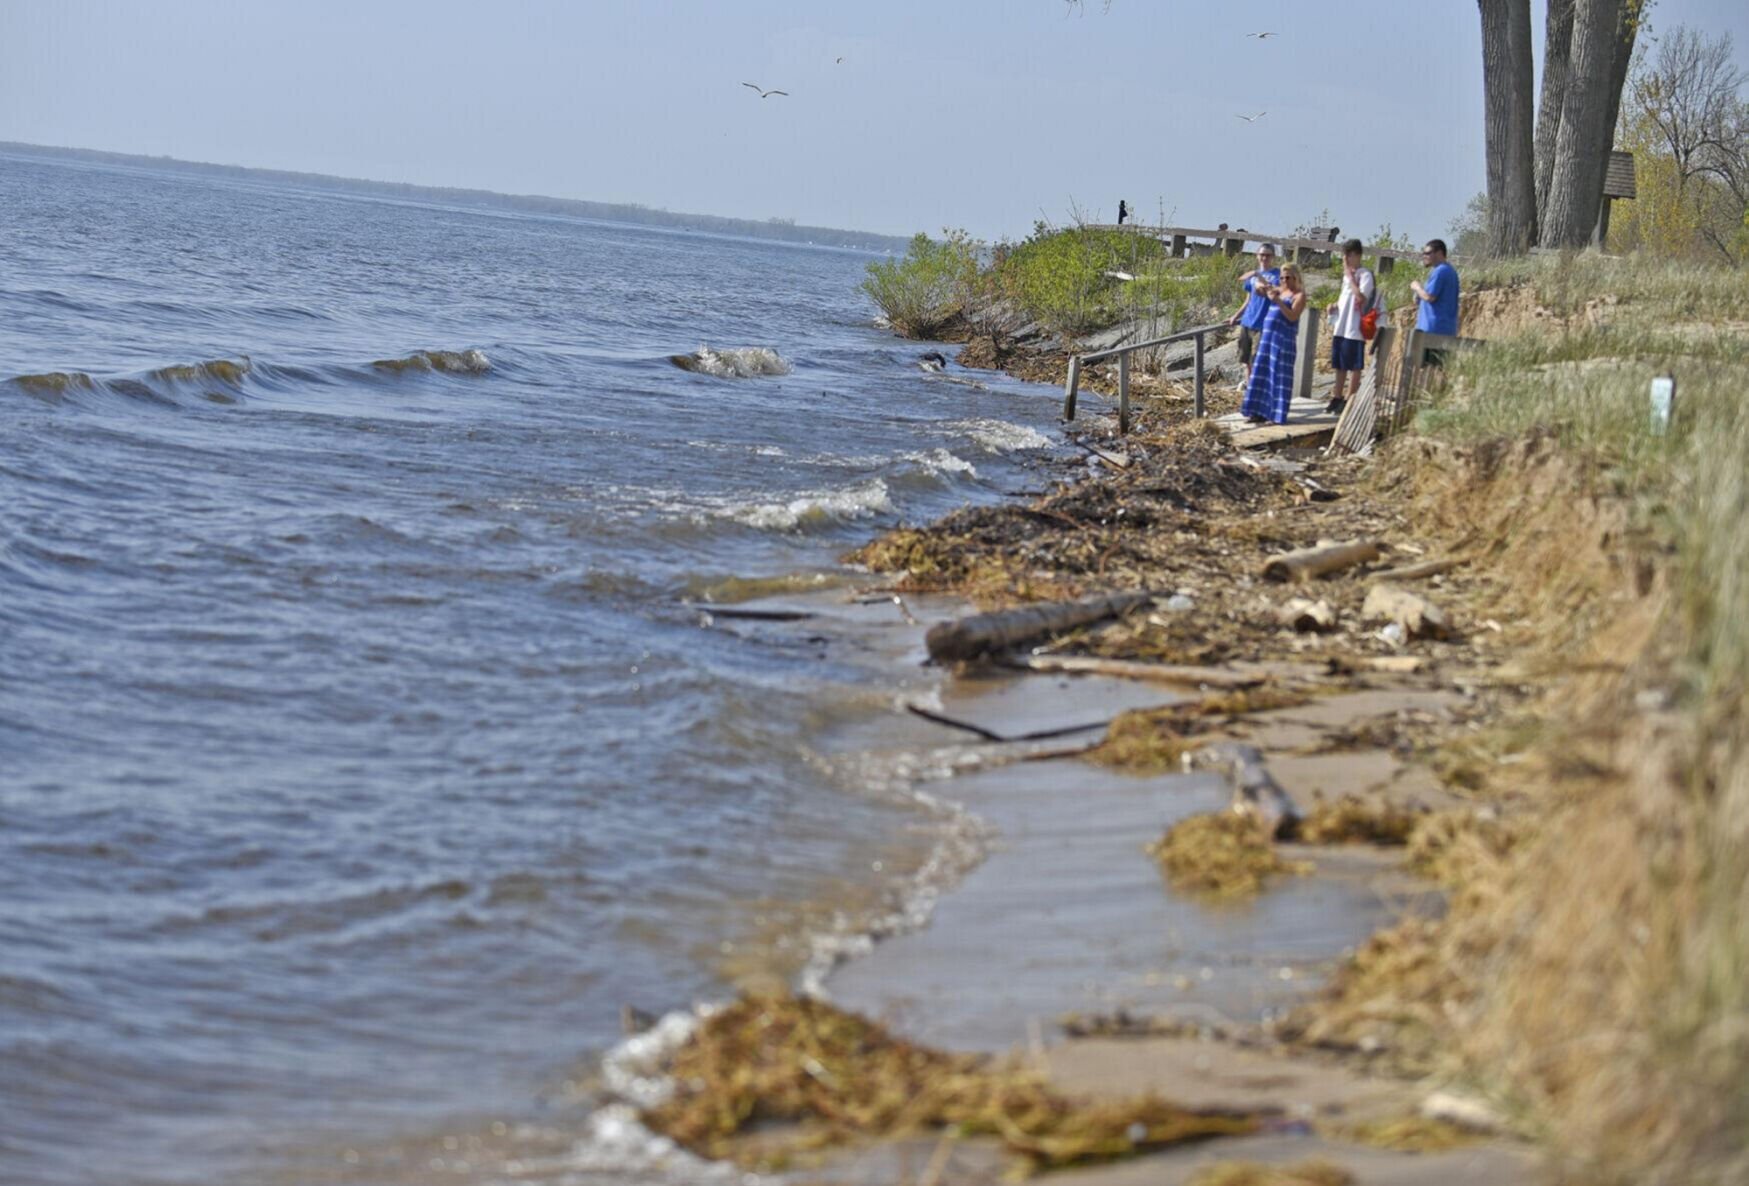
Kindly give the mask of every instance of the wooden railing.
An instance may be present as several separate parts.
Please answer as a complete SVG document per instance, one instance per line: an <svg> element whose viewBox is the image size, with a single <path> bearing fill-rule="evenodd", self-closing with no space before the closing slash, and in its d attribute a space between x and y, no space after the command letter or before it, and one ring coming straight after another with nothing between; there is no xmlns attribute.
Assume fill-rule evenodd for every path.
<svg viewBox="0 0 1749 1186"><path fill-rule="evenodd" d="M1236 257L1248 244L1274 243L1301 265L1311 263L1315 257L1326 256L1340 251L1340 244L1327 240L1275 235L1238 228L1198 228L1155 226L1131 223L1120 226L1116 224L1099 224L1093 229L1114 230L1146 235L1166 241L1171 258L1183 258L1191 251L1190 239L1213 240L1213 251ZM1377 271L1382 274L1391 272L1398 259L1419 260L1419 249L1405 250L1368 246L1364 254L1376 260Z"/></svg>
<svg viewBox="0 0 1749 1186"><path fill-rule="evenodd" d="M1063 411L1063 419L1070 422L1075 418L1081 369L1085 365L1116 357L1118 361L1119 409L1119 434L1127 434L1130 423L1130 386L1131 356L1135 351L1156 348L1189 339L1194 339L1194 374L1193 403L1194 415L1200 418L1205 414L1205 336L1228 328L1227 323L1223 322L1180 331L1161 337L1081 355L1070 355Z"/></svg>

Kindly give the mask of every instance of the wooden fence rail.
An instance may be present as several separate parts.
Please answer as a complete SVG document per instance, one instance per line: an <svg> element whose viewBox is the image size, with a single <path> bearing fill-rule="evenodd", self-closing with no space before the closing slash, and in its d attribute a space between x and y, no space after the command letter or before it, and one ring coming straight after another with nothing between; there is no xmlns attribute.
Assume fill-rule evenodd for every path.
<svg viewBox="0 0 1749 1186"><path fill-rule="evenodd" d="M1205 336L1228 328L1227 323L1221 322L1175 332L1165 336L1085 354L1072 355L1069 360L1062 419L1069 421L1075 420L1080 377L1083 366L1116 357L1119 365L1119 434L1127 434L1130 424L1130 387L1131 355L1136 351L1156 348L1189 339L1194 340L1194 372L1193 405L1194 415L1199 418L1205 414Z"/></svg>

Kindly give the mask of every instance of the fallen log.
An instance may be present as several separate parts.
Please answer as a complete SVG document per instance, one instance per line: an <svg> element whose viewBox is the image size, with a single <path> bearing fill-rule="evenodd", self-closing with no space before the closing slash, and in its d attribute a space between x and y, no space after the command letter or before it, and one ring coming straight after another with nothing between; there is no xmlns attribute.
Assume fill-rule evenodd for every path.
<svg viewBox="0 0 1749 1186"><path fill-rule="evenodd" d="M1233 790L1232 810L1256 816L1272 839L1290 840L1298 831L1302 817L1293 801L1269 772L1259 749L1255 746L1235 743L1214 743L1185 754L1186 768L1217 770L1226 776Z"/></svg>
<svg viewBox="0 0 1749 1186"><path fill-rule="evenodd" d="M1382 570L1373 574L1374 578L1382 581L1423 579L1452 570L1469 562L1469 557L1453 557L1445 559L1428 561L1397 568Z"/></svg>
<svg viewBox="0 0 1749 1186"><path fill-rule="evenodd" d="M1080 656L1039 655L1016 657L1007 661L1006 665L1035 672L1102 675L1151 681L1193 688L1209 687L1235 689L1252 688L1264 682L1264 677L1202 667Z"/></svg>
<svg viewBox="0 0 1749 1186"><path fill-rule="evenodd" d="M1408 637L1446 639L1452 634L1449 621L1443 611L1422 597L1401 588L1379 583L1369 590L1362 612L1367 619L1399 623Z"/></svg>
<svg viewBox="0 0 1749 1186"><path fill-rule="evenodd" d="M1277 582L1304 581L1377 559L1382 551L1380 543L1369 539L1336 543L1328 543L1271 556L1265 563L1262 572L1263 579Z"/></svg>
<svg viewBox="0 0 1749 1186"><path fill-rule="evenodd" d="M1126 593L1100 596L1071 602L1056 602L972 615L961 619L939 623L928 631L925 640L931 659L939 662L963 660L1005 651L1043 637L1064 633L1080 626L1121 615L1153 598L1150 593Z"/></svg>
<svg viewBox="0 0 1749 1186"><path fill-rule="evenodd" d="M1089 722L1012 734L1000 733L973 722L956 718L908 701L904 706L910 713L935 723L969 732L985 740L995 742L1016 742L1051 739L1101 729L1110 724L1108 720Z"/></svg>

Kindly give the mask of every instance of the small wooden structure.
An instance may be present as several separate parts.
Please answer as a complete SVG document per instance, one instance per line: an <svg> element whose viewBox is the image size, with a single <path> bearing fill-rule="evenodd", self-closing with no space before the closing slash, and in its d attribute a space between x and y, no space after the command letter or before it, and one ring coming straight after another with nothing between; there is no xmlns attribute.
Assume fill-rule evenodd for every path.
<svg viewBox="0 0 1749 1186"><path fill-rule="evenodd" d="M1600 203L1598 222L1593 234L1593 244L1600 249L1606 244L1612 204L1617 199L1633 200L1637 195L1634 154L1630 151L1612 151L1607 165L1602 199Z"/></svg>
<svg viewBox="0 0 1749 1186"><path fill-rule="evenodd" d="M1180 331L1161 337L1083 355L1072 355L1069 360L1062 419L1071 421L1075 419L1082 366L1116 357L1119 365L1119 434L1128 434L1130 423L1130 389L1131 355L1136 351L1155 348L1189 339L1194 341L1194 372L1193 405L1194 415L1199 418L1205 414L1205 337L1228 329L1225 321Z"/></svg>

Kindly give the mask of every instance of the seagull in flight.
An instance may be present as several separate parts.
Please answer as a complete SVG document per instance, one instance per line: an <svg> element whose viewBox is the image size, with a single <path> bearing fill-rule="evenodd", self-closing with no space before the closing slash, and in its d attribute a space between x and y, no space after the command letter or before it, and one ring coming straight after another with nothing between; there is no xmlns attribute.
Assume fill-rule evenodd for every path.
<svg viewBox="0 0 1749 1186"><path fill-rule="evenodd" d="M842 55L836 58L835 64L842 64L845 59Z"/></svg>
<svg viewBox="0 0 1749 1186"><path fill-rule="evenodd" d="M1245 34L1249 38L1255 38L1260 40L1264 40L1277 35L1277 33L1270 31L1264 32L1253 32Z"/></svg>
<svg viewBox="0 0 1749 1186"><path fill-rule="evenodd" d="M1241 119L1248 123L1252 123L1264 117L1268 111L1261 111L1255 115L1250 116L1236 113L1236 117Z"/></svg>
<svg viewBox="0 0 1749 1186"><path fill-rule="evenodd" d="M754 84L749 82L745 82L741 85L755 90L761 99L769 97L773 95L784 96L788 96L787 92L775 89L769 90L765 90Z"/></svg>

